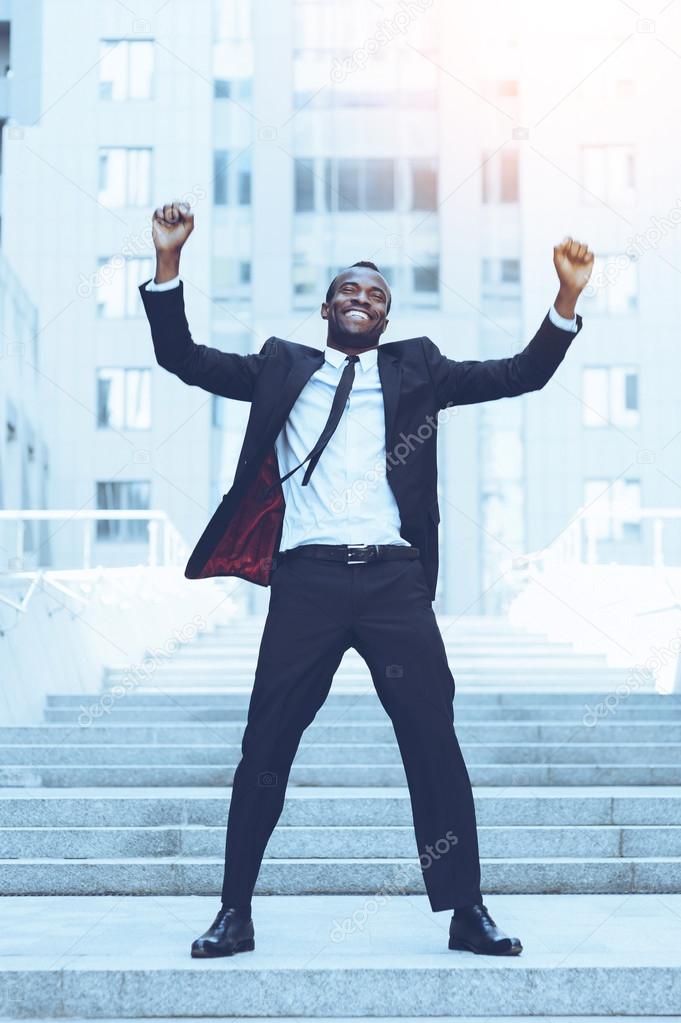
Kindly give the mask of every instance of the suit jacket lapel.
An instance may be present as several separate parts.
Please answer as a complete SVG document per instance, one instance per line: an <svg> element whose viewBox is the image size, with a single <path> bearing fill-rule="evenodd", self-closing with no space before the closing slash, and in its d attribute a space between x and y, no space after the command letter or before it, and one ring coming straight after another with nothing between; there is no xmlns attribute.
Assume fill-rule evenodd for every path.
<svg viewBox="0 0 681 1023"><path fill-rule="evenodd" d="M386 449L390 449L396 412L399 398L402 368L401 363L397 356L389 352L383 347L379 345L377 355L378 368L383 394L385 421Z"/></svg>
<svg viewBox="0 0 681 1023"><path fill-rule="evenodd" d="M304 352L295 362L289 371L279 393L278 399L274 402L264 428L262 435L268 437L273 425L278 424L276 433L278 434L303 388L310 378L321 366L324 360L324 353L313 354Z"/></svg>
<svg viewBox="0 0 681 1023"><path fill-rule="evenodd" d="M302 353L290 370L282 386L278 400L274 403L263 431L263 436L269 437L272 428L276 423L278 433L286 420L301 391L310 378L321 366L324 360L324 352L313 353ZM386 441L386 448L390 447L399 397L402 367L400 358L379 345L377 352L377 362L383 394Z"/></svg>

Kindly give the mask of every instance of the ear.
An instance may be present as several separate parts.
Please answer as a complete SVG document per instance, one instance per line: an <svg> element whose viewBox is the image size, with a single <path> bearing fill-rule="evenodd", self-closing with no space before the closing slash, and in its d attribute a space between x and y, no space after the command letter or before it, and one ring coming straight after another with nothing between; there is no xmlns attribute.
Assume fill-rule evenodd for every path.
<svg viewBox="0 0 681 1023"><path fill-rule="evenodd" d="M381 331L381 334L384 333L389 323L389 319L385 319L383 327Z"/></svg>
<svg viewBox="0 0 681 1023"><path fill-rule="evenodd" d="M322 320L328 320L329 307L327 303L322 303L320 312Z"/></svg>

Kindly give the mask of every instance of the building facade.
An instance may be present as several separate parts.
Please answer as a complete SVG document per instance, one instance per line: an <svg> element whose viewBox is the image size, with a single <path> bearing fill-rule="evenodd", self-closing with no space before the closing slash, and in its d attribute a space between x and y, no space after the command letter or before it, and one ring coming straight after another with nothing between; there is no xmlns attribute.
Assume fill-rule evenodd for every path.
<svg viewBox="0 0 681 1023"><path fill-rule="evenodd" d="M664 147L665 127L678 102L678 61L656 40L656 28L626 9L551 27L524 5L481 4L461 17L443 0L401 0L374 7L363 0L201 0L163 5L137 0L134 11L114 1L62 0L44 5L36 26L44 93L38 114L19 117L3 131L3 247L39 309L44 365L44 411L52 424L52 500L57 507L164 508L188 541L193 543L230 481L249 409L183 385L156 366L137 286L154 272L149 219L155 204L185 198L196 209L196 227L182 258L186 301L193 338L229 351L254 352L272 334L322 348L326 337L318 310L332 275L358 258L375 260L392 285L393 303L386 340L427 335L454 359L513 356L532 338L557 293L551 248L567 234L587 241L598 256L593 285L579 303L585 326L552 382L539 394L450 411L441 417L442 553L439 608L450 613L500 611L509 595L503 569L509 558L550 545L585 503L602 510L597 544L607 560L647 560L652 540L639 509L677 504L681 480L674 479L679 250L675 221L678 156ZM97 559L129 562L140 554L143 525L100 525ZM575 54L567 76L555 76L556 52ZM74 539L65 528L55 540L65 558ZM679 537L669 531L667 558L681 557ZM260 609L267 594L254 591L249 598Z"/></svg>

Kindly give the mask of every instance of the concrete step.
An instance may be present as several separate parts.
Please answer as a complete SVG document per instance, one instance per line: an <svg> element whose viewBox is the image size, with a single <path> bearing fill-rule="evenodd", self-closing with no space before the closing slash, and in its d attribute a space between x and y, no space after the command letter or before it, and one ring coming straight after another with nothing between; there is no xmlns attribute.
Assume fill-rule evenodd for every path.
<svg viewBox="0 0 681 1023"><path fill-rule="evenodd" d="M507 646L500 646L496 651L485 648L474 649L470 647L461 648L446 647L447 655L451 662L466 667L492 667L496 669L510 667L517 669L535 666L561 670L580 669L607 670L607 663L599 655L579 654L570 651L540 650L525 648L509 650ZM256 663L258 648L257 644L249 644L239 647L230 644L209 649L199 648L192 645L183 648L177 652L169 663L180 664L198 671L205 667L218 668L227 664L235 670L247 669ZM366 662L357 654L352 657L346 656L341 663L344 668L366 668ZM149 656L153 656L153 652L149 650Z"/></svg>
<svg viewBox="0 0 681 1023"><path fill-rule="evenodd" d="M191 825L225 827L229 804L229 789L221 792L204 788L138 788L110 790L95 788L67 789L0 789L0 827L149 827ZM681 787L639 787L537 788L519 786L505 789L483 788L474 791L479 826L677 826L681 821ZM315 788L288 788L278 827L411 826L413 817L407 788Z"/></svg>
<svg viewBox="0 0 681 1023"><path fill-rule="evenodd" d="M518 633L467 634L459 634L450 629L443 633L443 639L447 647L479 649L499 648L514 649L530 649L565 652L576 652L573 645L566 641L550 641L543 637L533 637ZM192 641L179 649L197 648L201 650L208 649L218 649L228 647L247 647L250 643L259 640L264 624L258 629L231 634L205 633L200 634ZM355 653L354 648L350 648L348 654ZM603 656L589 652L588 656Z"/></svg>
<svg viewBox="0 0 681 1023"><path fill-rule="evenodd" d="M149 765L144 763L113 765L18 765L0 766L0 787L62 787L203 786L224 787L232 783L236 762L230 766L198 764ZM681 764L557 764L469 764L468 769L472 785L485 786L544 785L580 786L597 785L681 785ZM402 786L407 782L402 764L349 764L340 762L335 764L294 763L289 776L290 786Z"/></svg>
<svg viewBox="0 0 681 1023"><path fill-rule="evenodd" d="M598 688L613 689L618 685L626 685L629 673L623 669L570 666L563 668L556 668L532 661L524 667L512 663L498 666L457 665L457 661L450 659L450 665L456 684L490 685L497 688L501 685L544 685L564 688L579 685L590 690ZM199 684L226 684L247 685L252 682L257 662L253 659L251 663L236 665L222 663L199 665L183 665L173 661L158 664L154 669L154 679L164 686L174 684L186 685L189 677ZM370 671L363 663L354 668L340 667L334 678L338 685L371 685ZM107 684L114 684L129 676L130 668L110 668L104 675Z"/></svg>
<svg viewBox="0 0 681 1023"><path fill-rule="evenodd" d="M473 623L468 615L464 618L437 613L437 618L440 630L449 636L458 639L476 639L484 641L495 638L506 639L514 639L547 643L554 643L545 633L527 630L515 626L506 619L500 618L496 621L486 616L481 616L480 620ZM258 635L262 632L266 619L266 615L250 615L240 620L236 620L231 623L224 623L198 633L196 638L198 642L208 641L212 638L225 639L241 636Z"/></svg>
<svg viewBox="0 0 681 1023"><path fill-rule="evenodd" d="M513 1016L513 1023L535 1023L539 1020L543 1023L681 1023L681 1017L637 1016L623 1016L619 1015L607 1016L550 1016L532 1017L524 1016ZM509 1023L509 1017L492 1017L488 1016L470 1017L456 1016L457 1023ZM308 1023L322 1023L322 1017L285 1016L277 1018L280 1023L300 1023L304 1020ZM422 1019L436 1017L381 1017L383 1023L419 1023ZM356 1023L357 1017L333 1017L323 1017L324 1023ZM233 1023L233 1018L222 1016L201 1017L204 1023ZM109 1018L103 1019L99 1018L99 1023L135 1023L131 1019ZM195 1017L171 1017L175 1023L195 1023ZM249 1017L249 1023L268 1023L273 1017ZM72 1017L60 1017L61 1023L82 1023ZM25 1019L23 1023L43 1023L43 1019ZM162 1017L156 1023L165 1023L170 1017Z"/></svg>
<svg viewBox="0 0 681 1023"><path fill-rule="evenodd" d="M101 744L106 743L221 744L236 745L242 743L243 722L216 722L211 721L140 723L128 722L121 718L121 724L114 723L112 714L100 704L87 704L87 711L66 723L51 723L35 726L0 726L0 745L19 743L25 745L29 736L32 743L49 744L68 742ZM462 744L586 743L603 744L616 743L681 743L681 723L662 719L651 722L625 721L604 717L593 724L579 720L565 722L473 722L458 724L455 719L458 738ZM310 743L322 742L380 744L394 741L394 730L386 714L383 721L347 721L341 717L335 722L314 721L304 733L304 741ZM101 716L97 717L94 710L98 707Z"/></svg>
<svg viewBox="0 0 681 1023"><path fill-rule="evenodd" d="M504 684L509 691L532 688L536 691L553 691L562 689L568 684L574 694L590 693L596 685L608 690L612 693L628 684L624 676L608 679L589 671L581 679L563 672L551 678L544 673L539 677L533 678L527 675L512 677L496 672L481 676L464 676L457 670L454 675L456 682L456 692L460 695L467 691L480 693L498 690L500 684ZM221 691L232 688L238 691L253 685L254 672L238 675L223 671L210 677L199 675L196 679L196 689ZM335 682L339 690L370 687L372 683L368 671L351 676L336 677ZM191 674L180 672L173 677L165 676L161 678L155 675L156 680L168 693L176 689L184 690L192 681ZM135 683L122 671L113 684L129 687ZM653 692L652 683L645 682L646 691ZM111 680L107 680L107 687L111 685Z"/></svg>
<svg viewBox="0 0 681 1023"><path fill-rule="evenodd" d="M4 895L163 895L220 894L224 861L222 857L125 857L88 860L25 858L0 860L0 887ZM681 859L664 857L648 858L555 858L481 859L483 890L487 893L564 893L681 893ZM418 894L426 891L416 853L412 858L381 858L372 854L370 858L322 858L263 859L255 890L256 894L281 895L373 894L384 890Z"/></svg>
<svg viewBox="0 0 681 1023"><path fill-rule="evenodd" d="M627 692L624 699L610 690L575 693L571 691L501 690L487 690L480 692L470 690L456 691L455 706L458 710L501 709L509 711L540 708L542 712L558 706L563 713L568 707L574 712L583 710L585 703L589 705L604 703L609 710L614 705L618 714L623 710L655 709L664 713L681 707L681 692L667 695L638 691ZM192 685L185 688L173 687L169 692L157 686L149 687L139 685L125 691L125 703L136 706L177 705L185 706L206 705L213 707L247 710L253 686L220 690L216 687L207 689ZM375 711L385 714L373 688L365 686L352 690L337 690L333 686L320 712L327 711L351 710L355 713ZM49 694L46 698L47 707L79 707L87 696L103 696L111 691L107 689L97 693Z"/></svg>
<svg viewBox="0 0 681 1023"><path fill-rule="evenodd" d="M117 721L148 722L237 721L245 726L247 713L244 709L216 706L209 702L173 704L172 697L165 696L154 703L129 703L127 697L116 697L115 693L88 696L78 704L52 705L45 708L45 722L71 722L77 720L85 708L100 702ZM455 720L457 725L472 722L540 721L545 722L553 721L581 723L592 718L596 712L570 704L555 703L547 706L515 707L455 706ZM640 705L636 707L618 707L613 715L618 722L642 723L664 721L675 721L681 723L681 703L664 705L658 704ZM385 710L380 706L349 708L343 710L322 707L314 719L318 723L331 723L339 719L383 723L388 719Z"/></svg>
<svg viewBox="0 0 681 1023"><path fill-rule="evenodd" d="M210 963L189 959L190 940L205 930L218 908L215 898L5 898L0 949L0 1015L46 1018L145 1017L152 1006L157 1017L208 1016L333 1017L350 1006L355 1017L499 1016L604 1015L673 1015L681 1004L681 898L677 896L500 896L489 900L491 912L505 930L521 936L526 950L515 961L489 960L446 949L450 912L431 913L425 897L385 894L369 900L350 896L255 898L256 952ZM632 957L632 936L636 934L636 954Z"/></svg>
<svg viewBox="0 0 681 1023"><path fill-rule="evenodd" d="M144 764L148 766L194 765L235 766L241 756L241 744L192 744L78 743L79 734L72 735L73 742L58 744L32 743L28 732L25 744L14 743L0 746L0 765L85 766ZM546 765L559 764L632 766L653 764L678 766L681 762L681 743L645 743L532 743L524 744L502 743L462 743L462 749L467 765ZM296 754L295 765L401 765L401 755L396 742L376 743L311 743L304 738Z"/></svg>
<svg viewBox="0 0 681 1023"><path fill-rule="evenodd" d="M184 825L137 827L16 827L0 829L0 860L33 858L102 859L165 857L219 857L224 855L226 826ZM479 827L480 854L487 859L567 858L628 859L681 857L681 826L536 826ZM412 825L376 826L292 826L278 825L271 838L266 852L269 859L366 859L374 856L384 859L410 859L416 851Z"/></svg>
<svg viewBox="0 0 681 1023"><path fill-rule="evenodd" d="M439 628L450 630L457 635L508 635L530 637L547 641L546 634L519 627L513 624L503 615L494 616L480 615L449 615L438 613ZM198 636L205 639L211 636L231 635L261 630L266 619L266 614L250 614L240 618L236 618L229 622L211 624L211 628L200 632Z"/></svg>

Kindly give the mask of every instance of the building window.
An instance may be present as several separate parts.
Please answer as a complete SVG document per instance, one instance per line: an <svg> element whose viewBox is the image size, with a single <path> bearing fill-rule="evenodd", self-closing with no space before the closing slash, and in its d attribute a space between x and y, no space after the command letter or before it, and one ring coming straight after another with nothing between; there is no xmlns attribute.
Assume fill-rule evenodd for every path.
<svg viewBox="0 0 681 1023"><path fill-rule="evenodd" d="M214 154L213 169L213 198L214 204L219 206L238 205L251 205L251 163L250 152L243 152L234 157L228 150L216 150Z"/></svg>
<svg viewBox="0 0 681 1023"><path fill-rule="evenodd" d="M135 480L131 481L96 481L96 494L97 508L101 510L150 510L150 482L146 480ZM145 541L148 537L148 519L107 519L97 521L96 536L98 540L122 542L130 542Z"/></svg>
<svg viewBox="0 0 681 1023"><path fill-rule="evenodd" d="M138 290L140 283L153 277L153 265L151 257L135 257L125 260L121 257L99 260L97 292L97 315L101 318L117 318L139 316L143 312Z"/></svg>
<svg viewBox="0 0 681 1023"><path fill-rule="evenodd" d="M518 164L518 152L515 150L503 150L500 154L500 203L517 202L519 197Z"/></svg>
<svg viewBox="0 0 681 1023"><path fill-rule="evenodd" d="M213 175L213 180L214 188L213 201L215 205L228 205L228 178L229 152L225 150L217 150L214 152Z"/></svg>
<svg viewBox="0 0 681 1023"><path fill-rule="evenodd" d="M305 253L294 253L292 273L293 281L293 301L296 308L313 306L319 292L317 280L317 272L314 264ZM333 273L329 277L329 283L332 278Z"/></svg>
<svg viewBox="0 0 681 1023"><path fill-rule="evenodd" d="M439 289L439 261L433 260L427 264L423 264L412 267L412 289L415 294L430 294L437 293Z"/></svg>
<svg viewBox="0 0 681 1023"><path fill-rule="evenodd" d="M246 300L250 297L251 265L249 261L231 257L213 257L213 268L212 294L214 299L227 299L231 300L240 299Z"/></svg>
<svg viewBox="0 0 681 1023"><path fill-rule="evenodd" d="M598 540L637 542L641 540L641 487L639 479L629 478L613 480L598 478L584 481L584 502L587 507L586 515L594 520L586 527L592 530L591 535Z"/></svg>
<svg viewBox="0 0 681 1023"><path fill-rule="evenodd" d="M237 195L237 205L250 205L251 201L251 169L250 154L242 154L237 158L236 165Z"/></svg>
<svg viewBox="0 0 681 1023"><path fill-rule="evenodd" d="M145 206L150 203L151 185L151 148L99 148L99 202L110 208L133 206Z"/></svg>
<svg viewBox="0 0 681 1023"><path fill-rule="evenodd" d="M520 260L516 259L500 259L500 282L506 284L519 284L521 279L520 270Z"/></svg>
<svg viewBox="0 0 681 1023"><path fill-rule="evenodd" d="M636 259L622 253L595 255L592 275L583 294L590 314L613 314L624 315L636 311L638 302L638 276Z"/></svg>
<svg viewBox="0 0 681 1023"><path fill-rule="evenodd" d="M315 207L315 192L314 159L296 159L294 167L294 207L296 212L312 211Z"/></svg>
<svg viewBox="0 0 681 1023"><path fill-rule="evenodd" d="M388 210L395 208L395 165L392 159L327 159L325 165L325 185L326 207L329 211Z"/></svg>
<svg viewBox="0 0 681 1023"><path fill-rule="evenodd" d="M637 427L640 419L638 385L638 372L636 368L623 366L586 366L582 372L582 423L588 426L608 426Z"/></svg>
<svg viewBox="0 0 681 1023"><path fill-rule="evenodd" d="M495 154L483 153L482 164L482 202L486 204L501 203L515 203L519 201L519 157L518 150L506 148Z"/></svg>
<svg viewBox="0 0 681 1023"><path fill-rule="evenodd" d="M151 371L147 368L129 368L107 367L97 369L97 424L98 428L125 429L151 429Z"/></svg>
<svg viewBox="0 0 681 1023"><path fill-rule="evenodd" d="M216 77L214 80L214 99L230 99L240 104L248 104L252 98L252 83L251 79L232 79Z"/></svg>
<svg viewBox="0 0 681 1023"><path fill-rule="evenodd" d="M213 394L211 397L211 425L216 428L222 428L224 425L224 418L223 414L224 406L224 402L221 396Z"/></svg>
<svg viewBox="0 0 681 1023"><path fill-rule="evenodd" d="M100 42L100 99L118 101L134 99L150 99L152 95L152 87L154 52L154 42L150 40L106 39Z"/></svg>
<svg viewBox="0 0 681 1023"><path fill-rule="evenodd" d="M7 401L6 414L6 442L9 443L16 441L18 432L17 425L17 412L15 407L11 402Z"/></svg>
<svg viewBox="0 0 681 1023"><path fill-rule="evenodd" d="M499 259L483 258L481 262L482 280L481 292L484 299L519 300L521 292L521 260L514 258L505 258Z"/></svg>
<svg viewBox="0 0 681 1023"><path fill-rule="evenodd" d="M405 159L357 158L316 160L312 157L300 157L295 160L294 175L294 208L296 212L308 212L321 208L333 212L379 211L392 210L405 211L436 210L438 202L438 163L434 158ZM317 179L323 187L318 188Z"/></svg>
<svg viewBox="0 0 681 1023"><path fill-rule="evenodd" d="M584 187L581 192L582 201L589 205L612 204L616 206L631 206L635 201L634 147L629 145L582 146L582 182Z"/></svg>
<svg viewBox="0 0 681 1023"><path fill-rule="evenodd" d="M437 208L438 178L437 161L429 159L410 160L411 182L411 210L433 210Z"/></svg>

